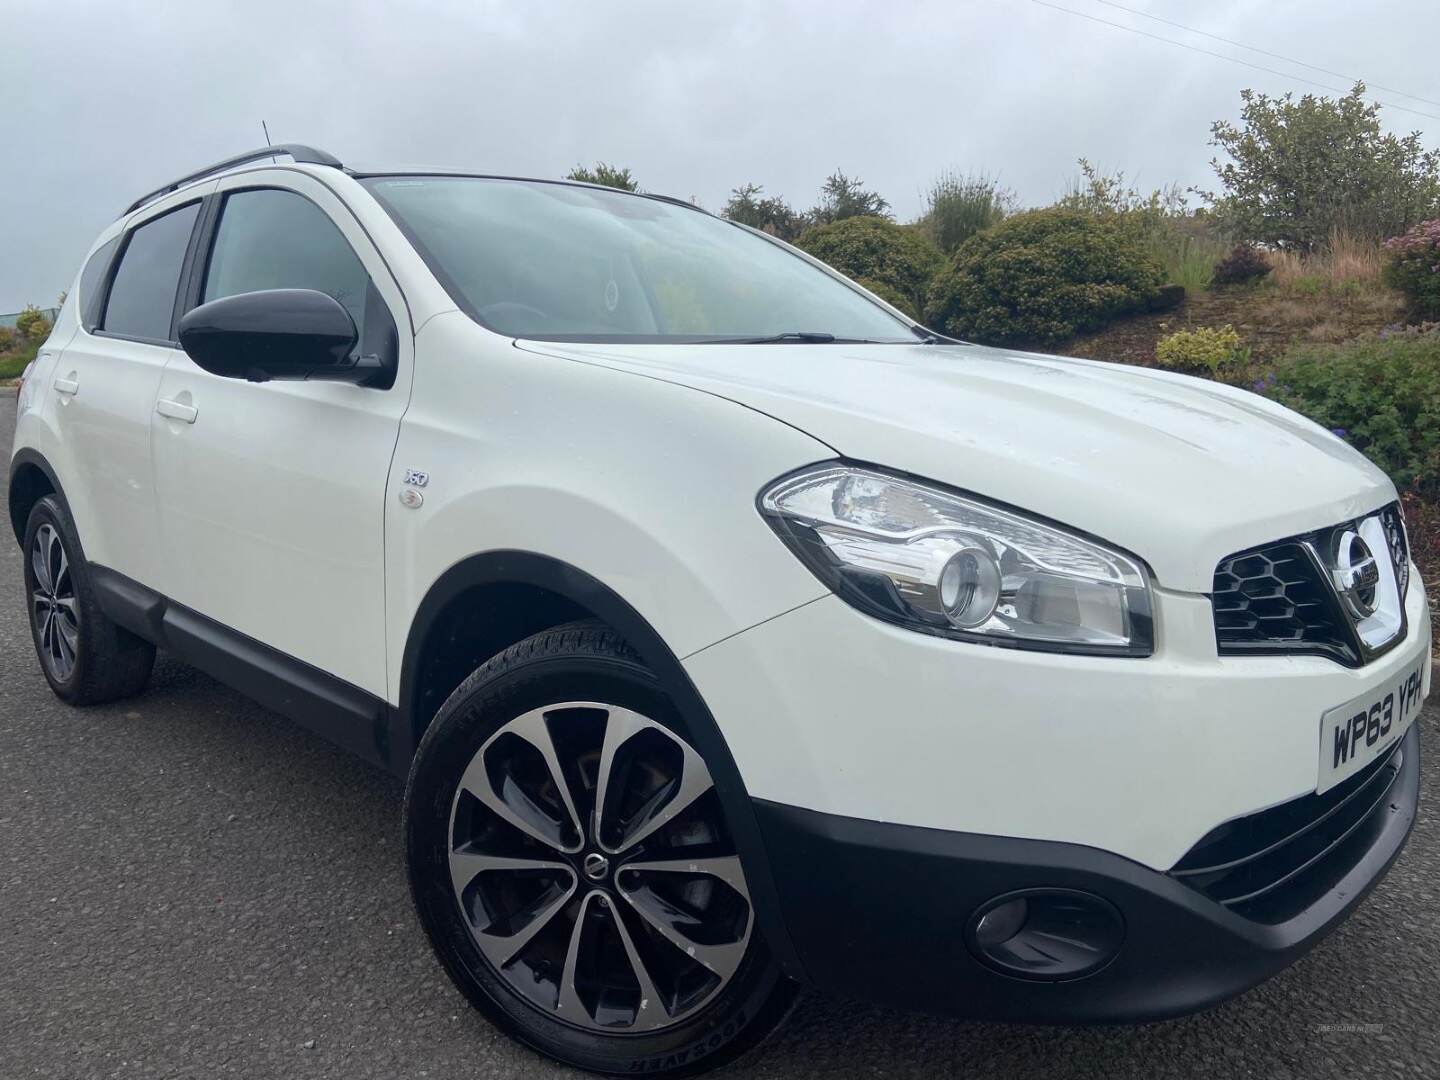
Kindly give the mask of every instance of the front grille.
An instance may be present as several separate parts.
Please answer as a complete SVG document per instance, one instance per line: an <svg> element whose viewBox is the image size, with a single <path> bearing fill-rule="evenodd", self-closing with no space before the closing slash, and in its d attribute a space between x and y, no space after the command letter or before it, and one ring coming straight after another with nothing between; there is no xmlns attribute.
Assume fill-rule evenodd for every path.
<svg viewBox="0 0 1440 1080"><path fill-rule="evenodd" d="M1212 598L1218 650L1222 653L1310 652L1332 656L1350 665L1359 662L1352 636L1333 593L1306 547L1296 539L1232 556L1219 563L1214 576Z"/></svg>
<svg viewBox="0 0 1440 1080"><path fill-rule="evenodd" d="M1170 872L1174 878L1247 918L1264 923L1278 923L1294 917L1330 890L1372 845L1388 818L1389 794L1404 762L1403 739L1390 753L1327 792L1304 796L1279 806L1226 823L1209 832Z"/></svg>
<svg viewBox="0 0 1440 1080"><path fill-rule="evenodd" d="M1214 574L1211 596L1219 654L1304 653L1324 655L1348 666L1360 666L1400 641L1405 630L1403 600L1408 588L1409 552L1399 503L1393 503L1366 517L1234 554L1221 561ZM1399 615L1400 632L1378 644L1362 637L1342 606L1322 561L1335 548L1346 529L1360 530L1378 521L1388 551L1381 551L1377 536L1369 534L1375 560L1383 565L1388 557L1401 600Z"/></svg>

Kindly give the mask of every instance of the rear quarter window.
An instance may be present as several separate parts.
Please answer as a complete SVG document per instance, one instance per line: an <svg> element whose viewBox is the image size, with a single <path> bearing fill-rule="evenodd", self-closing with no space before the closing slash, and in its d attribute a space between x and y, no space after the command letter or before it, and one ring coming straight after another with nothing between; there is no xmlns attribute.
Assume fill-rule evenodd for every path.
<svg viewBox="0 0 1440 1080"><path fill-rule="evenodd" d="M77 300L82 325L86 331L93 331L99 322L103 300L103 287L108 271L121 238L117 235L94 252L86 263L81 275Z"/></svg>

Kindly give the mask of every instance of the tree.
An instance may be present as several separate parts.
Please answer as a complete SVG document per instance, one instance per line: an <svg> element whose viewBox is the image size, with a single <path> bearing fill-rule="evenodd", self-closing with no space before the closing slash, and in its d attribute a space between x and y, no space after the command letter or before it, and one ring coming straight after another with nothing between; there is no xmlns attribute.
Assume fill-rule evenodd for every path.
<svg viewBox="0 0 1440 1080"><path fill-rule="evenodd" d="M862 216L890 218L890 203L876 192L865 189L863 179L849 177L838 170L826 180L822 188L820 203L809 212L810 223L818 225L827 224L847 218Z"/></svg>
<svg viewBox="0 0 1440 1080"><path fill-rule="evenodd" d="M1382 132L1379 118L1380 106L1364 100L1365 84L1357 82L1349 94L1337 99L1305 95L1297 100L1290 94L1275 98L1244 89L1241 125L1218 121L1212 125L1212 144L1221 148L1231 160L1211 162L1225 192L1200 192L1224 223L1244 239L1310 251L1326 244L1338 229L1377 239L1397 234L1440 211L1440 153L1422 149L1419 131L1400 137Z"/></svg>
<svg viewBox="0 0 1440 1080"><path fill-rule="evenodd" d="M727 219L759 229L788 242L793 242L804 229L806 222L804 216L794 210L783 198L776 196L762 198L763 186L748 183L732 190L731 197L721 212Z"/></svg>
<svg viewBox="0 0 1440 1080"><path fill-rule="evenodd" d="M629 169L616 167L603 162L598 162L592 169L578 164L566 175L566 179L605 186L631 192L639 191L639 185Z"/></svg>

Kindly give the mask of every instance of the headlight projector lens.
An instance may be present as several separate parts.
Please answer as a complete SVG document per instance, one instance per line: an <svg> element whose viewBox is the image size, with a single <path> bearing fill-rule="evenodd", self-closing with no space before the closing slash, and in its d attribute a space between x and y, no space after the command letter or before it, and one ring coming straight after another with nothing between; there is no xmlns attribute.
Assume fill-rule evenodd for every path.
<svg viewBox="0 0 1440 1080"><path fill-rule="evenodd" d="M939 591L942 608L946 616L955 627L972 628L983 624L991 617L1000 599L1001 583L1000 569L988 551L978 547L968 547L955 554L945 565L940 576Z"/></svg>

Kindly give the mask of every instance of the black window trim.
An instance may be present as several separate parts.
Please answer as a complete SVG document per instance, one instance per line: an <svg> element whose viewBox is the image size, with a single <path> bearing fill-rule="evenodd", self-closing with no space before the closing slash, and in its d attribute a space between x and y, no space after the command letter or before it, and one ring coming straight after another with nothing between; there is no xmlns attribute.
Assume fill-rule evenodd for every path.
<svg viewBox="0 0 1440 1080"><path fill-rule="evenodd" d="M213 196L206 195L180 201L142 219L127 223L101 282L96 327L85 331L96 337L133 342L175 349L179 348L177 329L179 316L177 312L180 298L184 293L187 280L201 227L206 215L206 205ZM158 339L139 335L119 333L104 328L113 283L134 235L140 229L166 216L183 210L192 205L199 206L182 261L172 308L168 339Z"/></svg>

